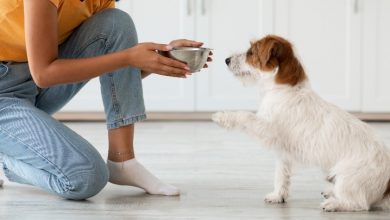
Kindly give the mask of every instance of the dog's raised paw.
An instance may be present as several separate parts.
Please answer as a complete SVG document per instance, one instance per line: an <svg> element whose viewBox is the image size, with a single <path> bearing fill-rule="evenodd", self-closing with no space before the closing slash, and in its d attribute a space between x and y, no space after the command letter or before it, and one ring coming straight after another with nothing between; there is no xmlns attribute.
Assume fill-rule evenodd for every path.
<svg viewBox="0 0 390 220"><path fill-rule="evenodd" d="M217 112L212 115L212 120L220 126L228 129L233 127L229 112Z"/></svg>
<svg viewBox="0 0 390 220"><path fill-rule="evenodd" d="M271 193L267 195L264 200L265 202L273 204L281 203L285 203L285 201L284 197L278 194L274 193Z"/></svg>

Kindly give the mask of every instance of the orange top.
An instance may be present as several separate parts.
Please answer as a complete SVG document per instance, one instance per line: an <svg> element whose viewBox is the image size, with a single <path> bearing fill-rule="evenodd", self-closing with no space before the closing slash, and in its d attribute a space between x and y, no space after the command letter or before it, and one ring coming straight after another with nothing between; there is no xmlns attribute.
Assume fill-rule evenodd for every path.
<svg viewBox="0 0 390 220"><path fill-rule="evenodd" d="M27 58L25 41L24 24L24 8L22 0L0 0L0 61L9 61L26 62ZM65 41L78 26L89 17L95 13L106 8L110 8L115 7L115 0L86 0L82 2L79 0L48 0L51 2L57 7L58 17L58 45Z"/></svg>

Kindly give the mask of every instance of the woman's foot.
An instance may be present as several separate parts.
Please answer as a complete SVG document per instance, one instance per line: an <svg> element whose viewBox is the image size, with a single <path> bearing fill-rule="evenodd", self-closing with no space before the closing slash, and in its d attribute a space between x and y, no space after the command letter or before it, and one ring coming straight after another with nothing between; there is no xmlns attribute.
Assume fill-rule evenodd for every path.
<svg viewBox="0 0 390 220"><path fill-rule="evenodd" d="M180 194L179 189L171 185L164 183L152 174L135 159L131 159L123 162L115 162L108 160L107 163L110 175L109 182L119 185L126 185L138 187L143 189L150 194L157 195L176 196Z"/></svg>

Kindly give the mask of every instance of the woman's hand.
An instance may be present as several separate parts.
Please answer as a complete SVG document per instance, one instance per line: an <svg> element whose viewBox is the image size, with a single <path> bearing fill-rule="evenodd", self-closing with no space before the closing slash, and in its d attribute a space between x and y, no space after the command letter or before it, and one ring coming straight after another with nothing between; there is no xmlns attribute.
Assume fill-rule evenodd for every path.
<svg viewBox="0 0 390 220"><path fill-rule="evenodd" d="M184 39L180 39L172 41L169 44L170 46L175 47L200 47L204 44L201 42L200 42Z"/></svg>
<svg viewBox="0 0 390 220"><path fill-rule="evenodd" d="M168 51L172 50L172 46L168 45L151 43L141 43L127 50L129 57L130 65L134 67L140 68L144 73L154 73L167 76L175 77L186 78L186 75L191 75L189 72L189 68L186 64L179 61L162 56L156 51Z"/></svg>
<svg viewBox="0 0 390 220"><path fill-rule="evenodd" d="M204 44L201 42L200 42L184 39L180 39L169 42L171 43L168 44L173 47L200 47ZM213 53L211 51L210 53L207 62L211 62L212 61L212 57ZM205 63L204 68L206 68L209 66L206 64Z"/></svg>

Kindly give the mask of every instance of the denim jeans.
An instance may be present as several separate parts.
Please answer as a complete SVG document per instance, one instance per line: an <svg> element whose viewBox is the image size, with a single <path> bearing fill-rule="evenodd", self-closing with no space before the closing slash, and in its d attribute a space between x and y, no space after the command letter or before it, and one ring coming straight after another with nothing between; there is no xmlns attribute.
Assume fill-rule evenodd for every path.
<svg viewBox="0 0 390 220"><path fill-rule="evenodd" d="M2 156L4 172L8 179L17 183L34 185L64 198L78 200L88 198L97 194L106 184L108 180L108 170L105 162L95 148L87 141L67 127L50 116L64 106L87 82L83 82L61 85L45 89L38 88L32 79L27 63L0 62L0 152ZM135 27L130 17L125 13L117 9L107 9L92 16L73 32L66 42L59 46L59 57L63 59L93 57L122 50L133 46L138 42ZM138 122L146 118L143 97L140 70L132 67L128 67L100 76L101 94L103 100L108 130Z"/></svg>

